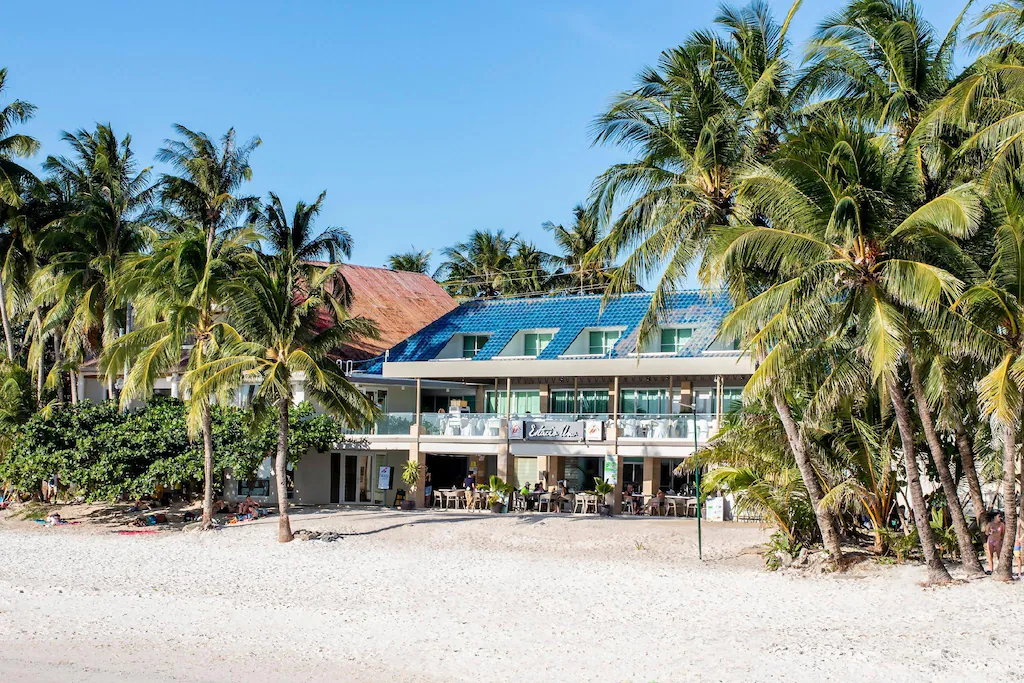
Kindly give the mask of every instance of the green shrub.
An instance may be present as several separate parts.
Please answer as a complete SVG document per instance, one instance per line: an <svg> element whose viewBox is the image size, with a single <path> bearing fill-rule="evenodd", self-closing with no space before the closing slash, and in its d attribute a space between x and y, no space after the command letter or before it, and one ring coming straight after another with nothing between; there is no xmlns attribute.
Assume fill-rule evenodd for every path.
<svg viewBox="0 0 1024 683"><path fill-rule="evenodd" d="M203 479L203 454L201 441L190 441L186 425L186 408L180 400L158 397L137 411L121 412L113 402L58 407L30 418L15 439L6 457L0 460L0 481L24 491L38 491L40 482L56 472L64 484L74 484L78 495L90 500L107 500L151 494L158 485L200 491ZM252 477L266 457L276 452L277 424L271 415L258 420L251 411L217 405L212 412L213 421L215 482L229 468L237 478ZM343 439L340 426L329 416L316 414L311 405L305 402L292 410L288 461L297 462L308 449L327 450Z"/></svg>

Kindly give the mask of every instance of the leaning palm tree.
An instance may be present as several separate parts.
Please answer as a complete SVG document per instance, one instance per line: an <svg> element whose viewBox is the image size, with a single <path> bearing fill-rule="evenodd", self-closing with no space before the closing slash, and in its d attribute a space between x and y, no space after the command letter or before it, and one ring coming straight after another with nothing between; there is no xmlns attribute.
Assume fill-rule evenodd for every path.
<svg viewBox="0 0 1024 683"><path fill-rule="evenodd" d="M721 333L742 336L765 357L747 385L750 393L765 392L802 350L828 345L835 354L847 343L852 353L848 361L836 354L827 377L819 386L820 404L827 407L849 394L859 364L867 365L871 382L879 385L892 402L900 435L911 501L932 582L950 580L936 549L922 488L915 449L914 427L900 370L905 366L916 372L913 348L915 323L940 328L953 324L941 314L964 287L951 271L967 262L954 238L970 236L980 222L982 206L972 186L958 187L923 205L911 158L881 143L861 126L840 121L815 121L786 144L773 166L760 166L744 177L738 197L744 213L764 219L719 230L714 248L719 275L753 268L772 275L773 283L754 297L744 288L734 292L739 303ZM948 465L931 449L939 469ZM954 492L949 508L960 506ZM918 402L921 416L929 410Z"/></svg>
<svg viewBox="0 0 1024 683"><path fill-rule="evenodd" d="M387 260L387 267L392 270L427 274L430 272L429 265L431 254L431 250L417 250L412 248L408 251L390 255Z"/></svg>
<svg viewBox="0 0 1024 683"><path fill-rule="evenodd" d="M252 264L258 236L252 229L242 228L218 231L211 243L206 227L190 220L174 220L155 236L151 251L127 259L119 274L118 286L123 296L133 302L137 312L137 327L111 344L101 357L101 370L130 366L120 397L121 404L126 407L133 401L150 399L156 379L168 374L194 370L218 355L222 345L237 340L236 333L224 320L226 288L243 268ZM209 395L200 393L186 396L192 410L198 413L198 431L202 437L204 457L204 484L203 529L213 526L213 431Z"/></svg>
<svg viewBox="0 0 1024 683"><path fill-rule="evenodd" d="M278 417L278 435L275 468L280 516L278 538L280 542L292 541L287 483L289 416L294 397L293 382L298 376L303 379L308 396L324 409L340 417L353 427L372 419L375 407L346 377L329 355L335 349L358 337L375 336L375 325L367 319L347 317L340 299L330 292L330 283L339 267L335 264L313 269L299 268L288 256L276 255L258 263L229 286L226 305L232 314L239 340L226 346L219 356L189 371L185 377L185 388L197 397L211 397L236 386L243 381L259 383L253 405L256 410L276 410ZM190 416L193 421L200 418L193 406Z"/></svg>
<svg viewBox="0 0 1024 683"><path fill-rule="evenodd" d="M1000 426L1003 451L1002 494L1007 530L1016 529L1018 516L1024 513L1016 505L1016 461L1018 445L1018 435L1024 390L1024 307L1024 182L1019 171L1008 179L1008 183L995 192L997 226L994 258L986 279L970 287L957 302L957 308L976 323L979 328L991 331L998 341L999 353L986 375L977 383L982 416L994 418ZM1003 547L995 577L1005 581L1012 581L1013 544L1006 542Z"/></svg>
<svg viewBox="0 0 1024 683"><path fill-rule="evenodd" d="M518 242L518 235L508 236L501 230L493 231L474 231L467 240L441 250L444 260L434 274L434 278L453 296L470 298L501 296L520 273L515 272L512 261L514 248Z"/></svg>
<svg viewBox="0 0 1024 683"><path fill-rule="evenodd" d="M8 360L14 360L14 343L10 318L11 302L9 298L12 290L27 288L28 281L23 265L29 262L30 252L23 239L24 219L16 210L22 205L22 195L26 181L34 178L29 171L13 160L33 155L39 148L39 142L32 137L13 132L12 127L30 120L35 113L35 106L20 100L15 100L6 104L0 111L0 319L2 323ZM7 68L0 68L0 98L4 93L7 75Z"/></svg>

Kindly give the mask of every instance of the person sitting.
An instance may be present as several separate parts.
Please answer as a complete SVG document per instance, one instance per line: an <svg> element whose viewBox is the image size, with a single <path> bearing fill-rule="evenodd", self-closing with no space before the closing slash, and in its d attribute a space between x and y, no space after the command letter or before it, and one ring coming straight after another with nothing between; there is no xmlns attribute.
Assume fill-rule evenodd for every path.
<svg viewBox="0 0 1024 683"><path fill-rule="evenodd" d="M660 516L665 505L665 490L659 489L655 497L652 498L647 507L648 514L652 516Z"/></svg>
<svg viewBox="0 0 1024 683"><path fill-rule="evenodd" d="M252 499L250 495L247 495L245 500L238 504L238 514L243 515L250 514L255 516L258 512L258 504Z"/></svg>
<svg viewBox="0 0 1024 683"><path fill-rule="evenodd" d="M222 499L215 499L212 505L212 511L214 514L221 513L231 513L237 511L234 505Z"/></svg>
<svg viewBox="0 0 1024 683"><path fill-rule="evenodd" d="M526 482L522 487L519 492L525 503L526 511L533 511L535 507L535 499L531 492L531 487L529 482Z"/></svg>
<svg viewBox="0 0 1024 683"><path fill-rule="evenodd" d="M635 494L634 486L632 483L628 483L623 492L623 504L632 504L633 514L638 514L638 511L636 507L634 498Z"/></svg>
<svg viewBox="0 0 1024 683"><path fill-rule="evenodd" d="M558 513L562 512L562 504L568 502L566 482L563 480L559 480L551 495L550 507L552 511Z"/></svg>

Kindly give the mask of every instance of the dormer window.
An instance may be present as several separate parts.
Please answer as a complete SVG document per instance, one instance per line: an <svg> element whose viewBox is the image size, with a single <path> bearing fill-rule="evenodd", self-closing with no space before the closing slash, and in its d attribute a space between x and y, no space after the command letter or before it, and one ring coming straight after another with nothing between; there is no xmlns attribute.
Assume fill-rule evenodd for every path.
<svg viewBox="0 0 1024 683"><path fill-rule="evenodd" d="M619 330L591 330L589 333L589 354L594 355L606 355L610 353L614 347L621 334Z"/></svg>
<svg viewBox="0 0 1024 683"><path fill-rule="evenodd" d="M474 358L487 343L490 338L485 335L463 335L462 357L468 359Z"/></svg>
<svg viewBox="0 0 1024 683"><path fill-rule="evenodd" d="M660 352L675 354L681 352L692 336L692 329L688 328L665 328L661 330Z"/></svg>
<svg viewBox="0 0 1024 683"><path fill-rule="evenodd" d="M553 338L553 333L547 332L536 332L534 333L525 333L523 338L524 348L524 355L530 357L536 357L543 351Z"/></svg>

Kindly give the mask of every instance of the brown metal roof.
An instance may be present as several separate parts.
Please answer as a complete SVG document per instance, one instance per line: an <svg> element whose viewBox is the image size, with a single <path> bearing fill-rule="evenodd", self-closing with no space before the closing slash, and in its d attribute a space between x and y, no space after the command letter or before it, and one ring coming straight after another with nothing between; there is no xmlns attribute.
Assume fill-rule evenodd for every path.
<svg viewBox="0 0 1024 683"><path fill-rule="evenodd" d="M428 275L380 268L345 264L339 268L352 290L352 303L349 309L350 316L361 316L373 320L379 328L381 339L364 339L340 349L337 355L345 359L362 360L379 355L456 307L457 303Z"/></svg>

